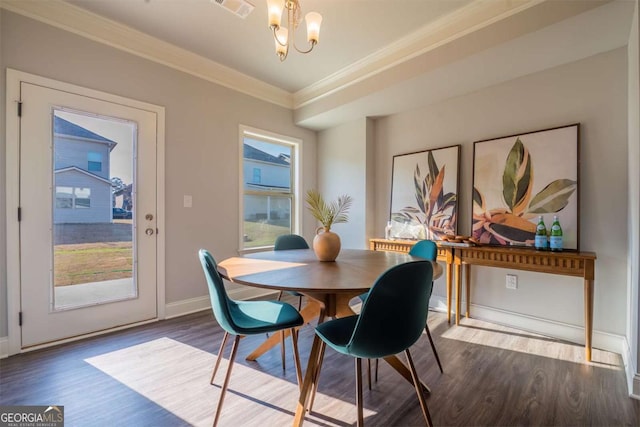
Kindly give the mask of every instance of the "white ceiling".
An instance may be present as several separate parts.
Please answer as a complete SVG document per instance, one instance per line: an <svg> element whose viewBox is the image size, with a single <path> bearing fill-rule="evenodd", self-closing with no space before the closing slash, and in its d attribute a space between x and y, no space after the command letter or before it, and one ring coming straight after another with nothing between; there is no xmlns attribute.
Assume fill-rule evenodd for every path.
<svg viewBox="0 0 640 427"><path fill-rule="evenodd" d="M329 76L467 4L473 0L301 0L302 12L318 11L323 17L319 42L314 51L305 55L292 51L282 64L275 54L272 32L268 27L266 0L247 0L256 7L244 20L210 0L66 0L70 3L158 38L290 92L295 92ZM300 49L307 48L306 30L302 24L297 32Z"/></svg>
<svg viewBox="0 0 640 427"><path fill-rule="evenodd" d="M379 117L423 106L623 46L627 45L635 0L301 0L304 12L316 10L323 15L319 45L308 55L291 52L285 62L280 62L274 52L274 41L267 25L266 0L249 0L256 6L251 15L243 20L210 0L0 0L1 7L163 64L249 95L293 110L293 119L298 125L319 130L364 117ZM299 35L305 43L304 27Z"/></svg>

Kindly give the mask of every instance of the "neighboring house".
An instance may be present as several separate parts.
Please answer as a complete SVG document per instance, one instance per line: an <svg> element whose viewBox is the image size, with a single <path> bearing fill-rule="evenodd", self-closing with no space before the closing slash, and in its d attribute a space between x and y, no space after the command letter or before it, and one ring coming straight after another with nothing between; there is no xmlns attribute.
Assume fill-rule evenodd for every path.
<svg viewBox="0 0 640 427"><path fill-rule="evenodd" d="M245 189L258 192L279 192L288 193L290 189L291 177L290 156L283 154L276 157L245 143L244 148L243 163L245 182ZM246 197L244 209L245 215L244 219L248 221L289 219L290 213L289 198L265 197Z"/></svg>
<svg viewBox="0 0 640 427"><path fill-rule="evenodd" d="M54 224L67 223L107 223L112 221L112 198L111 183L109 175L110 167L110 153L117 143L61 118L54 116L54 165L55 185Z"/></svg>
<svg viewBox="0 0 640 427"><path fill-rule="evenodd" d="M132 184L128 184L120 188L115 190L113 194L114 200L114 207L120 207L125 210L132 211L133 209Z"/></svg>

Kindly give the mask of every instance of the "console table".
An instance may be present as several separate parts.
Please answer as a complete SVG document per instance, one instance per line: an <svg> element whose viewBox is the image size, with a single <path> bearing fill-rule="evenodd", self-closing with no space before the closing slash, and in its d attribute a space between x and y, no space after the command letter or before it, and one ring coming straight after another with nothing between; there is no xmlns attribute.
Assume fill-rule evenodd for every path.
<svg viewBox="0 0 640 427"><path fill-rule="evenodd" d="M450 303L452 268L455 272L456 302L456 325L460 322L462 286L462 266L465 265L465 276L466 300L465 315L470 318L470 289L471 285L470 274L472 265L511 269L578 277L583 278L584 294L585 343L586 360L591 361L593 318L593 302L596 254L591 252L561 252L539 251L528 248L521 248L482 246L461 247L439 246L438 253L438 259L447 261L447 318L451 318L451 307ZM415 242L409 241L397 241L381 239L370 239L370 250L408 251Z"/></svg>

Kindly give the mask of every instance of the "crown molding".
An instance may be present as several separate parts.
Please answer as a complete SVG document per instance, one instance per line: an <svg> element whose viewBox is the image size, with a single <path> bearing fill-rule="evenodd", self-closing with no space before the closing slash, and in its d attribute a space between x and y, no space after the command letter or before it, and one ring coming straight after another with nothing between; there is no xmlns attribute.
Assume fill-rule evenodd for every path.
<svg viewBox="0 0 640 427"><path fill-rule="evenodd" d="M407 36L323 79L293 94L293 105L294 109L300 108L396 66L485 27L549 0L477 0L427 25Z"/></svg>
<svg viewBox="0 0 640 427"><path fill-rule="evenodd" d="M1 0L0 8L22 15L135 55L192 75L253 97L287 108L291 109L293 104L291 93L239 72L233 69L121 24L60 0L34 1L12 0Z"/></svg>

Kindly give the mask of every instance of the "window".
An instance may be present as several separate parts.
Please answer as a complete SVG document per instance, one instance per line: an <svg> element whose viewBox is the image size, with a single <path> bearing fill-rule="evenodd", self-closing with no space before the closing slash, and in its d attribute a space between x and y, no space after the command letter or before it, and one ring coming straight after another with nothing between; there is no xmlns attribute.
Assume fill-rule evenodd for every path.
<svg viewBox="0 0 640 427"><path fill-rule="evenodd" d="M73 188L69 187L57 186L56 189L56 202L55 207L61 209L68 209L73 208Z"/></svg>
<svg viewBox="0 0 640 427"><path fill-rule="evenodd" d="M58 186L56 188L56 194L55 207L59 209L71 209L73 208L82 209L91 207L90 199L91 193L91 188L86 188Z"/></svg>
<svg viewBox="0 0 640 427"><path fill-rule="evenodd" d="M242 157L241 194L241 214L240 249L250 249L273 246L277 236L284 234L299 233L299 222L297 216L299 198L297 192L298 172L297 161L300 149L300 141L262 131L241 126L240 139Z"/></svg>
<svg viewBox="0 0 640 427"><path fill-rule="evenodd" d="M253 178L252 182L255 184L260 184L261 182L261 169L257 168L253 168Z"/></svg>
<svg viewBox="0 0 640 427"><path fill-rule="evenodd" d="M90 199L91 192L90 188L74 188L75 202L75 208L91 208Z"/></svg>
<svg viewBox="0 0 640 427"><path fill-rule="evenodd" d="M88 152L88 166L87 170L89 171L96 172L101 172L102 170L102 156L100 153L94 152Z"/></svg>

